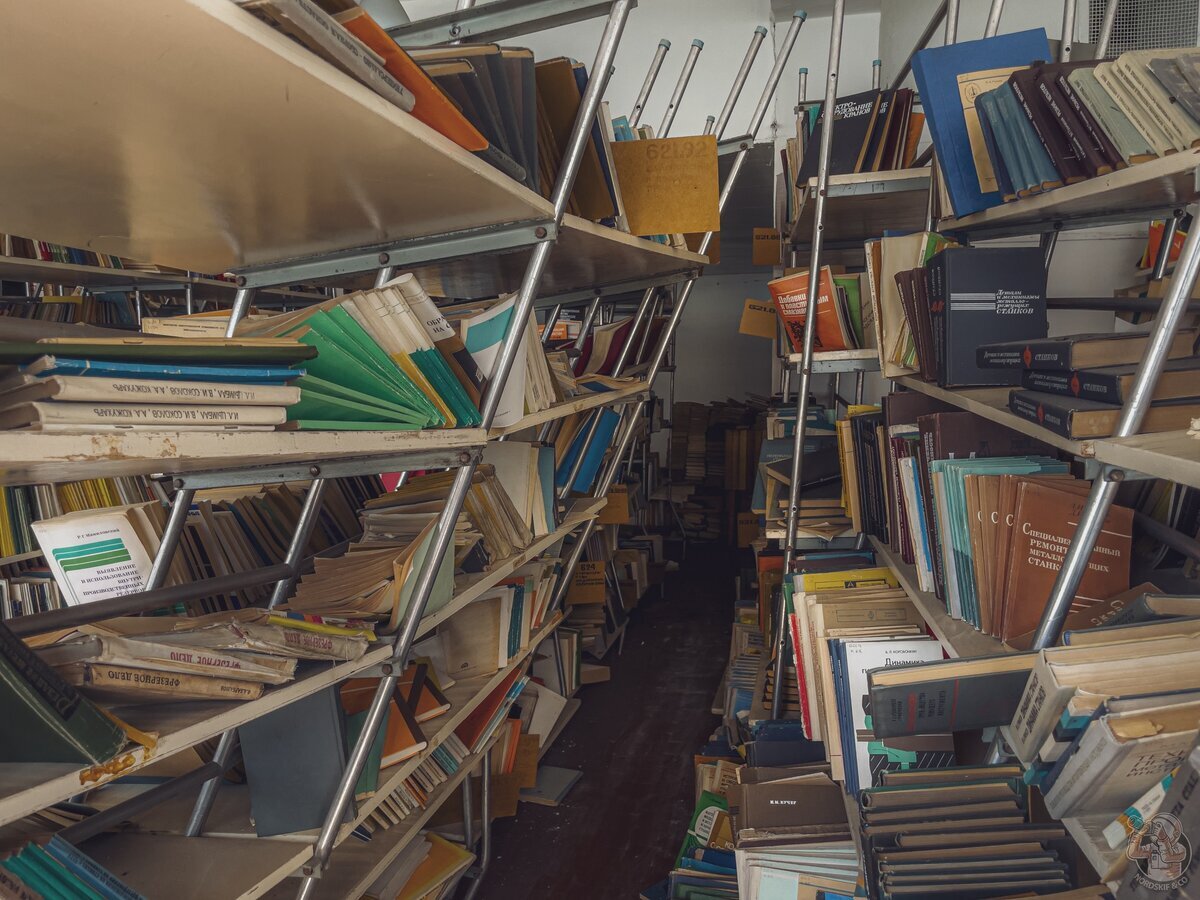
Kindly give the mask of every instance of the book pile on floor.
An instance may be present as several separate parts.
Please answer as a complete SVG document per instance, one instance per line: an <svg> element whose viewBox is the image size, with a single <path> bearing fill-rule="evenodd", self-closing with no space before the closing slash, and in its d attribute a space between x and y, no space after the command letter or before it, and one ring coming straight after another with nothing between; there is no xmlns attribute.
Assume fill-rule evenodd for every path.
<svg viewBox="0 0 1200 900"><path fill-rule="evenodd" d="M842 444L829 410L816 404L809 406L806 422L802 477L805 489L800 498L800 513L797 518L798 537L827 540L846 534L850 525L842 489L837 483L840 465L838 452ZM789 505L796 415L794 409L776 409L767 414L766 425L767 439L760 445L756 477L750 502L750 511L762 516L766 528L786 528L786 510Z"/></svg>
<svg viewBox="0 0 1200 900"><path fill-rule="evenodd" d="M1200 141L1200 56L1194 48L1127 51L1115 59L1053 63L1044 29L1036 29L922 50L914 55L912 66L954 215L960 216L1192 148Z"/></svg>

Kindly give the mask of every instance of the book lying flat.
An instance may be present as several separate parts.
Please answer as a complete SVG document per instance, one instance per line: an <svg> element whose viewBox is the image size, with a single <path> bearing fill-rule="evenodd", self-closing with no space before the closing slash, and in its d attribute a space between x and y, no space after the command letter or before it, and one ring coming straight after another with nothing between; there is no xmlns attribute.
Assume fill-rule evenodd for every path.
<svg viewBox="0 0 1200 900"><path fill-rule="evenodd" d="M279 406L230 406L201 404L187 405L120 403L97 403L54 401L23 403L0 410L0 430L38 428L49 426L134 425L151 426L165 431L178 426L217 430L237 426L271 426L283 424L287 417L285 409Z"/></svg>
<svg viewBox="0 0 1200 900"><path fill-rule="evenodd" d="M1149 340L1149 334L1145 330L1121 333L1100 333L1069 335L1059 337L981 345L976 351L978 364L982 367L1038 369L1065 371L1103 366L1135 364L1142 362ZM1197 336L1197 329L1185 328L1176 332L1167 355L1168 359L1177 359L1190 356Z"/></svg>
<svg viewBox="0 0 1200 900"><path fill-rule="evenodd" d="M1017 416L1037 423L1060 435L1072 439L1083 439L1109 436L1116 431L1124 409L1119 405L1086 399L1032 391L1014 391L1010 393L1009 408ZM1200 397L1184 397L1153 402L1145 414L1138 433L1185 430L1200 413Z"/></svg>

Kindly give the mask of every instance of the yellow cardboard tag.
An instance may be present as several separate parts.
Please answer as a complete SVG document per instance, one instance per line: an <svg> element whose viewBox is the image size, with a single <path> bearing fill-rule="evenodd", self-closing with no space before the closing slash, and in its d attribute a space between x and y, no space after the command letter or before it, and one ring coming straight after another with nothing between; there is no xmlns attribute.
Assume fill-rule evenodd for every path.
<svg viewBox="0 0 1200 900"><path fill-rule="evenodd" d="M601 604L605 603L605 563L601 561L581 561L576 567L567 596L567 604L572 605Z"/></svg>
<svg viewBox="0 0 1200 900"><path fill-rule="evenodd" d="M774 306L769 302L747 299L745 303L738 333L770 339L775 339L777 332L777 316Z"/></svg>
<svg viewBox="0 0 1200 900"><path fill-rule="evenodd" d="M774 266L783 264L780 233L776 228L753 228L752 233L752 265Z"/></svg>
<svg viewBox="0 0 1200 900"><path fill-rule="evenodd" d="M714 135L616 142L610 145L631 234L638 235L719 231L717 147Z"/></svg>

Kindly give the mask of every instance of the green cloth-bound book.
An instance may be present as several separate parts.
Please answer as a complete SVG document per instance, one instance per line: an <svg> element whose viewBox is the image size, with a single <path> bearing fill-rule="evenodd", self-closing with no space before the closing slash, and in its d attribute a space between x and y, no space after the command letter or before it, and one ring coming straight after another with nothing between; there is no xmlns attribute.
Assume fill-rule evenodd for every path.
<svg viewBox="0 0 1200 900"><path fill-rule="evenodd" d="M92 764L104 762L121 750L127 739L124 730L73 687L67 683L4 625L0 622L0 718L5 724L0 743L0 763L26 762Z"/></svg>

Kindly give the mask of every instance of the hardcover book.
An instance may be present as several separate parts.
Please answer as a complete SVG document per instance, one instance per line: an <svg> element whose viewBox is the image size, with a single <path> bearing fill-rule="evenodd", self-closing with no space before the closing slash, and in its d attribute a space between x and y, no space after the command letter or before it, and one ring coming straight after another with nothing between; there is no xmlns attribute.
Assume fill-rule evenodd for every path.
<svg viewBox="0 0 1200 900"><path fill-rule="evenodd" d="M977 350L979 366L987 368L1018 368L1063 371L1104 366L1141 363L1150 337L1148 331L1139 330L1121 333L1098 333L1069 335L1043 339L982 344ZM1190 356L1198 332L1193 328L1185 328L1176 332L1168 353L1169 360Z"/></svg>
<svg viewBox="0 0 1200 900"><path fill-rule="evenodd" d="M837 99L833 117L833 135L829 171L831 175L848 174L860 171L868 148L883 92L872 90ZM827 118L823 108L807 145L797 179L797 185L804 189L809 179L816 176L821 137Z"/></svg>
<svg viewBox="0 0 1200 900"><path fill-rule="evenodd" d="M1019 417L1035 422L1067 438L1077 440L1109 436L1116 432L1123 410L1120 405L1073 397L1030 391L1015 390L1010 394L1009 409ZM1186 430L1194 418L1200 415L1200 398L1177 398L1153 402L1147 411L1138 433Z"/></svg>

